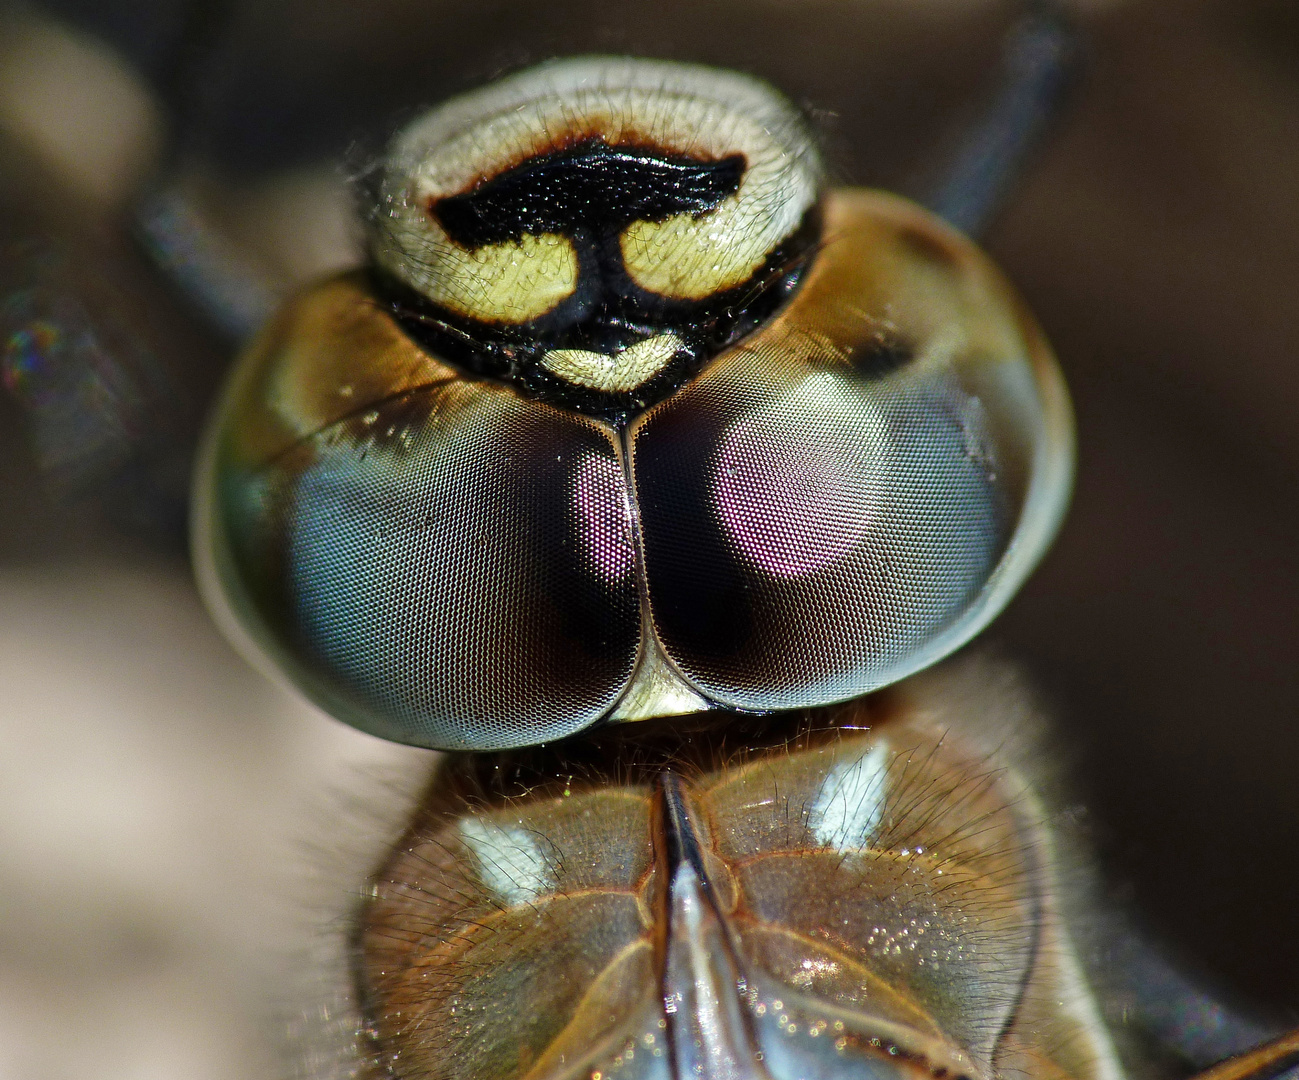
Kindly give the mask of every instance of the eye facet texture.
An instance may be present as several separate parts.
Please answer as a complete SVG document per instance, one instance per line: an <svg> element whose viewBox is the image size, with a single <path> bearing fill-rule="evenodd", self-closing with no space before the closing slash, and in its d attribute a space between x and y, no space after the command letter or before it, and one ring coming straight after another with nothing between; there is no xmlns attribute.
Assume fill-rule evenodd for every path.
<svg viewBox="0 0 1299 1080"><path fill-rule="evenodd" d="M591 58L548 64L444 105L399 134L382 166L370 223L375 267L322 284L293 302L242 358L209 439L196 495L197 559L208 595L230 631L337 717L391 739L444 749L500 749L554 740L606 719L629 720L715 707L760 712L844 701L906 676L960 646L1003 607L1049 542L1066 500L1072 451L1068 401L1047 347L1005 282L970 243L904 199L853 189L815 198L819 166L796 111L766 86L741 76L658 62Z"/></svg>
<svg viewBox="0 0 1299 1080"><path fill-rule="evenodd" d="M871 386L853 373L809 370L787 355L744 350L665 403L635 433L635 462L650 603L660 640L683 674L715 702L744 709L786 708L845 698L898 679L918 649L949 626L978 593L1006 545L1007 524L985 465L968 453L958 388L941 385Z"/></svg>
<svg viewBox="0 0 1299 1080"><path fill-rule="evenodd" d="M881 193L838 191L825 199L826 243L797 295L767 326L717 357L674 395L617 423L589 417L529 397L510 384L468 376L419 347L370 298L363 275L329 281L293 304L242 361L210 441L198 503L199 557L209 592L231 628L334 715L388 738L441 748L490 749L550 741L608 717L633 718L706 705L757 711L819 705L860 695L926 666L970 638L1005 604L1050 539L1067 494L1071 445L1067 399L1046 347L999 276L972 246L914 206Z"/></svg>
<svg viewBox="0 0 1299 1080"><path fill-rule="evenodd" d="M594 722L614 705L635 664L640 619L631 553L632 537L621 473L610 437L590 423L500 392L457 381L380 407L365 428L381 432L373 439L349 430L328 429L310 442L313 461L274 498L278 516L267 523L285 559L284 603L291 606L299 648L349 696L427 742L504 746L567 735Z"/></svg>

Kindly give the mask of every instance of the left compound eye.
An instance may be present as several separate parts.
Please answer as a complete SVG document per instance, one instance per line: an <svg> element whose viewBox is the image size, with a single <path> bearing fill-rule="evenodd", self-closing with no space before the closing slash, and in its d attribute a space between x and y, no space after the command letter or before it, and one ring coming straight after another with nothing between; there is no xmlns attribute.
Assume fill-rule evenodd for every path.
<svg viewBox="0 0 1299 1080"><path fill-rule="evenodd" d="M819 191L816 152L795 110L765 86L742 76L658 62L592 58L548 64L442 106L398 135L370 185L371 268L321 284L292 303L241 359L210 437L197 492L197 552L207 591L229 628L334 715L385 737L439 748L494 749L553 740L597 723L716 708L761 711L819 705L869 692L935 661L974 635L1008 600L1049 542L1067 497L1072 441L1067 396L1045 343L1000 275L972 245L921 209L893 196L858 190Z"/></svg>

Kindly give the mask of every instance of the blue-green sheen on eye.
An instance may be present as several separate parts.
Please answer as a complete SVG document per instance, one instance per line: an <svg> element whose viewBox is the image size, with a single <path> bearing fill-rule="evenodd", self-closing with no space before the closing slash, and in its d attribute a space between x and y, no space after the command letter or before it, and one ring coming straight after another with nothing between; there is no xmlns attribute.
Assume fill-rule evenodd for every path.
<svg viewBox="0 0 1299 1080"><path fill-rule="evenodd" d="M310 440L310 464L280 478L245 510L247 537L274 551L277 571L255 583L263 610L278 612L307 677L340 708L372 717L375 726L447 747L480 748L563 736L588 725L610 710L631 677L639 631L638 603L632 574L608 572L630 553L630 523L611 441L589 423L505 394L475 394L465 385L415 393L398 407L380 408L370 425L383 435L366 443L334 429ZM596 477L613 475L615 483L590 482L594 464Z"/></svg>
<svg viewBox="0 0 1299 1080"><path fill-rule="evenodd" d="M341 276L298 297L241 360L205 451L196 504L196 551L206 593L232 635L336 717L385 737L437 748L496 749L549 741L606 721L630 721L710 709L763 712L841 702L907 676L958 648L999 613L1049 543L1067 500L1072 460L1072 420L1062 382L1042 336L999 274L969 242L914 205L883 193L846 189L827 192L810 212L824 239L746 332L683 368L678 353L710 330L682 307L635 345L585 342L562 350L504 337L503 369L472 366L411 326L434 310L411 307L371 272ZM643 363L655 395L631 386ZM555 387L568 378L589 383L568 397ZM506 183L497 201L508 208L516 192ZM599 169L604 155L592 152L581 167Z"/></svg>

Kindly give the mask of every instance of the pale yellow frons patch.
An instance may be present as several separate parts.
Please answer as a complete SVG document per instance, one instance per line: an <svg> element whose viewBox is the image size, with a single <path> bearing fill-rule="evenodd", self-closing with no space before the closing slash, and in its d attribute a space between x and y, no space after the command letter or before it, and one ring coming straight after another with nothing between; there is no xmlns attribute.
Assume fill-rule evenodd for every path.
<svg viewBox="0 0 1299 1080"><path fill-rule="evenodd" d="M614 355L576 349L555 349L546 353L542 361L543 367L554 375L581 386L605 392L626 392L644 383L663 369L683 344L674 334L661 334L639 342Z"/></svg>
<svg viewBox="0 0 1299 1080"><path fill-rule="evenodd" d="M770 243L762 241L761 217L766 213L765 202L755 196L743 200L735 196L724 201L717 209L701 217L686 213L659 222L635 221L620 236L620 246L627 273L640 288L659 295L697 301L745 283L770 255Z"/></svg>
<svg viewBox="0 0 1299 1080"><path fill-rule="evenodd" d="M424 269L423 289L431 299L461 314L490 322L520 323L543 316L575 291L579 260L569 239L555 234L525 235L519 241L491 244L470 251L447 242L436 261Z"/></svg>

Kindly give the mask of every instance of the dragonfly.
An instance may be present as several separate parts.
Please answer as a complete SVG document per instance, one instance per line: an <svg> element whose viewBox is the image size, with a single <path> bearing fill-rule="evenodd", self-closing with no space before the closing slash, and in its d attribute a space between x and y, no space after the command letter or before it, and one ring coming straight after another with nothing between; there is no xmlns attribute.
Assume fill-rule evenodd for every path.
<svg viewBox="0 0 1299 1080"><path fill-rule="evenodd" d="M355 688L327 689L318 675L298 673L298 679L332 711L382 734L468 752L450 760L410 832L375 878L375 894L357 928L366 1040L376 1075L442 1075L458 1057L470 1077L503 1067L491 1055L511 1059L508 1068L564 1068L595 1076L637 1068L740 1072L915 1068L935 1072L1037 1071L1048 1068L1119 1075L1126 1065L1105 1029L1094 1000L1071 983L1086 978L1061 945L1053 972L1026 966L999 990L990 985L1003 957L1032 952L1024 941L997 940L997 923L1016 924L1016 905L1039 909L1021 924L1045 936L1069 934L1067 917L1046 909L1066 903L1041 879L1051 877L1050 839L1033 835L1041 826L1022 806L1035 798L1030 789L1016 790L1014 755L971 734L963 753L960 736L935 739L920 717L937 713L962 692L938 677L876 694L855 712L800 714L782 724L739 717L644 721L641 714L687 713L704 704L689 688L646 679L634 730L606 726L554 748L524 752L511 732L446 733L446 717L424 713L413 720L425 734L412 734L410 715L375 706L373 689L359 707ZM803 955L794 975L772 976L773 960L754 968L750 938L741 946L717 896L735 892L736 869L716 862L728 787L743 794L744 778L760 776L764 799L748 792L750 822L779 804L789 845L792 818L810 837L797 842L829 850L837 873L872 846L891 855L888 873L912 872L938 850L957 899L964 887L976 901L975 879L1002 895L988 925L963 933L943 924L941 909L924 909L918 927L898 926L880 914L870 929L913 965L867 1007L847 1008L848 992L827 989L846 962L842 954ZM538 899L555 891L569 853L580 872L582 861L567 842L583 837L616 859L644 864L626 882L603 891L643 910L671 910L673 926L696 919L694 936L664 931L657 943L619 941L618 961L601 971L599 991L563 974L564 997L584 993L597 1005L637 990L638 980L614 969L654 961L681 1014L652 1000L646 1021L643 1002L629 1000L616 1035L590 1033L613 1020L592 1014L554 1039L559 1004L545 1000L566 938L581 938L606 917L537 916ZM1004 90L995 96L990 118L957 148L955 161L926 193L944 216L977 230L1055 94L1059 42L1038 20L1021 26ZM270 314L269 291L192 220L182 184L162 185L139 209L139 228L164 271L231 336L242 335ZM539 361L526 370L542 373L528 391L603 417L647 404L630 398L678 362L691 379L712 357L662 357L650 379L611 388L591 374L592 352L566 342L546 355L569 365L556 371ZM446 957L443 972L427 967L428 930L445 935L449 917L501 940L498 955L488 942L473 959ZM1175 986L1181 1011L1208 1006L1188 987L1142 953L1127 966L1144 976L1131 981L1148 999ZM916 974L925 954L914 944L924 928L943 939L943 948L985 949L999 957L960 971L957 957L931 949L930 964L942 969L931 984ZM1030 563L1057 513L1064 465L1058 460L1043 467L1053 496L1023 514L1038 537L1026 543ZM117 491L144 490L143 509L154 514L162 503L147 452L124 464ZM493 1043L465 1013L477 1009L552 1032L539 1044L498 1032ZM1260 1058L1237 1058L1221 1075L1272 1075L1289 1066L1292 1046L1284 1041ZM399 302L415 341L425 331L445 336L465 326L430 325L417 300ZM1039 1040L1007 1036L1005 1014L1018 986L1027 986L1019 1020ZM871 354L886 377L904 349L887 335L872 339ZM578 805L602 818L602 830L592 837L562 815ZM1171 1026L1160 1031L1169 1053L1207 1053ZM597 498L610 484L598 455L588 455L588 488ZM800 255L781 265L772 289L797 290ZM539 918L547 933L534 960L527 953L527 917ZM451 986L403 1000L410 980L431 978ZM608 568L627 552L615 539L589 559ZM823 881L806 894L862 893L860 867L851 890ZM807 544L784 551L783 573L797 575L808 569L785 564L806 556ZM976 612L934 655L973 632L983 617ZM1045 999L1069 995L1073 1014L1052 1016ZM797 705L810 707L852 696L840 687ZM738 702L742 713L791 703L752 699ZM722 328L723 348L757 329ZM450 1032L484 1056L451 1053ZM986 463L996 455L976 445L963 460ZM832 561L844 537L831 529L824 535ZM973 839L985 829L1002 841L986 851ZM444 818L457 824L458 836L449 842L439 832ZM683 963L710 967L686 979L676 967ZM220 579L219 555L208 552L209 577ZM830 914L823 910L809 931L828 931ZM1001 1040L981 1044L979 1030L992 1026ZM811 771L811 786L799 798L800 769ZM408 961L402 942L418 957L415 967L392 973ZM891 677L872 676L853 690L868 690ZM243 415L230 426L244 432L257 428ZM31 355L43 346L35 337L19 342ZM400 279L395 286L398 301L415 282ZM1058 449L1068 439L1058 433L1041 441ZM525 984L528 963L537 964L537 983ZM484 969L477 982L462 975L467 966ZM946 822L945 814L972 815L964 824ZM886 823L898 833L886 841L877 836ZM609 712L597 706L587 711L585 722ZM1228 1025L1228 1039L1253 1028ZM852 913L864 933L871 916ZM471 892L488 912L463 902ZM823 998L837 992L838 1007L828 1008ZM229 611L226 619L234 626L245 616ZM503 349L517 351L518 339L506 339ZM422 1009L417 1022L397 1019ZM256 632L266 639L277 632L264 626ZM283 651L274 663L293 664ZM978 679L996 682L988 669Z"/></svg>

